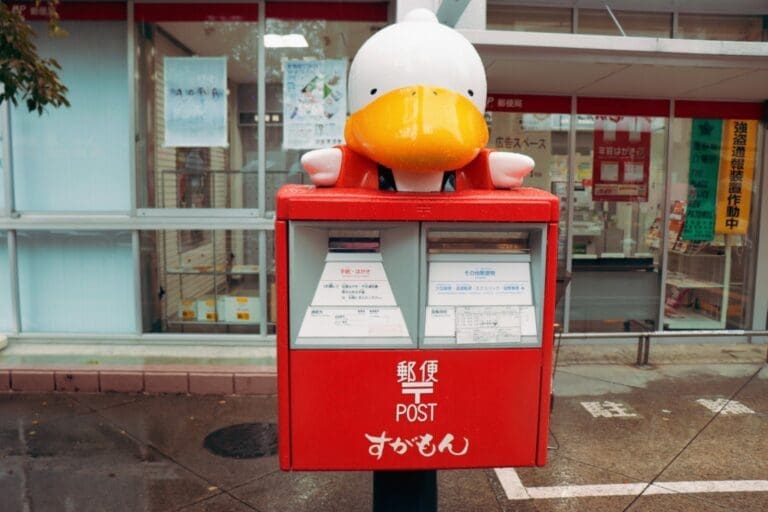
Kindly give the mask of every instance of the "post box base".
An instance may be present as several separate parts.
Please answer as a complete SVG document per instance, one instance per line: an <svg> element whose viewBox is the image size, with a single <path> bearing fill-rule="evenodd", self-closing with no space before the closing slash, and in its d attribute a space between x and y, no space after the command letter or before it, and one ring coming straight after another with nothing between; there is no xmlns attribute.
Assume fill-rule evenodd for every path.
<svg viewBox="0 0 768 512"><path fill-rule="evenodd" d="M373 480L373 512L437 512L437 471L426 471L374 471Z"/></svg>

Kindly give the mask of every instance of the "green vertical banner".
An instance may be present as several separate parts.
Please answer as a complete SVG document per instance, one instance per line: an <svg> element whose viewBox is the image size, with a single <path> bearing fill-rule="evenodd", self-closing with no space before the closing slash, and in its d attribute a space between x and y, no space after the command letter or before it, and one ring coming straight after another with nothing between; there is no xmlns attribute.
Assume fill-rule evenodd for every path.
<svg viewBox="0 0 768 512"><path fill-rule="evenodd" d="M690 151L689 184L685 222L682 234L682 240L691 241L711 241L714 237L718 176L720 160L723 121L719 119L692 119L692 125Z"/></svg>

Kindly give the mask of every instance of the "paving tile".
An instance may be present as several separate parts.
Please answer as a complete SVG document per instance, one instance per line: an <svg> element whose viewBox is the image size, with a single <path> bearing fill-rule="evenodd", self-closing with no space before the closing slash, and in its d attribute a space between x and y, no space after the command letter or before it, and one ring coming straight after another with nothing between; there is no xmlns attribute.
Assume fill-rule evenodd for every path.
<svg viewBox="0 0 768 512"><path fill-rule="evenodd" d="M118 392L122 393L139 392L143 391L144 387L144 378L142 372L113 372L100 372L100 389L104 392Z"/></svg>
<svg viewBox="0 0 768 512"><path fill-rule="evenodd" d="M53 371L19 370L11 370L11 386L13 390L27 392L37 392L41 393L53 391L55 387Z"/></svg>
<svg viewBox="0 0 768 512"><path fill-rule="evenodd" d="M79 393L68 395L71 399L93 411L97 411L136 402L147 398L145 394L135 393Z"/></svg>
<svg viewBox="0 0 768 512"><path fill-rule="evenodd" d="M55 383L57 391L76 392L86 392L93 393L99 391L99 374L95 371L88 372L78 371L67 371L65 372L55 371Z"/></svg>
<svg viewBox="0 0 768 512"><path fill-rule="evenodd" d="M714 415L695 402L699 397L717 395L730 396L747 380L743 367L737 371L709 372L689 374L682 371L679 376L665 375L659 372L649 373L653 376L643 383L635 368L627 372L617 369L617 374L635 374L633 378L614 378L593 367L576 369L581 380L577 382L580 395L556 396L551 421L551 430L559 441L562 455L606 470L635 478L639 481L650 481L692 440ZM592 417L580 403L593 401L602 402L608 401L629 405L636 416L621 418ZM638 387L606 388L606 381L622 380ZM594 380L594 390L589 385L590 380Z"/></svg>
<svg viewBox="0 0 768 512"><path fill-rule="evenodd" d="M10 370L2 370L0 373L0 392L5 392L11 390L10 383Z"/></svg>
<svg viewBox="0 0 768 512"><path fill-rule="evenodd" d="M144 377L145 393L187 393L189 390L189 381L187 373L179 372L145 372Z"/></svg>
<svg viewBox="0 0 768 512"><path fill-rule="evenodd" d="M103 410L99 413L144 442L155 447L161 452L218 486L227 489L275 470L278 466L277 456L238 460L215 455L203 447L204 438L212 432L225 427L238 424L260 422L276 423L277 410L275 397L220 397L165 395L161 396L149 396L139 401Z"/></svg>
<svg viewBox="0 0 768 512"><path fill-rule="evenodd" d="M455 470L451 471L438 471L438 509L442 512L486 511L490 512L498 510L503 510L500 502L491 483L489 475L483 470Z"/></svg>
<svg viewBox="0 0 768 512"><path fill-rule="evenodd" d="M372 472L283 472L278 470L245 485L233 489L230 493L262 512L318 512L363 511L372 509Z"/></svg>
<svg viewBox="0 0 768 512"><path fill-rule="evenodd" d="M562 455L558 450L549 450L547 465L543 467L519 468L515 469L524 487L545 487L560 486L583 485L622 484L647 483L647 481L633 476L599 468Z"/></svg>
<svg viewBox="0 0 768 512"><path fill-rule="evenodd" d="M626 512L656 512L660 511L669 512L733 512L737 510L745 511L756 511L765 510L765 507L753 508L725 508L715 503L700 499L700 495L676 494L669 495L644 495L639 497Z"/></svg>
<svg viewBox="0 0 768 512"><path fill-rule="evenodd" d="M49 423L65 417L83 414L90 412L87 408L63 394L44 394L11 393L7 394L0 394L0 431L17 432L11 435L17 438L19 428L25 429L33 425Z"/></svg>
<svg viewBox="0 0 768 512"><path fill-rule="evenodd" d="M579 368L575 371L567 370L559 370L555 373L554 388L554 392L555 400L566 397L582 396L601 396L607 394L622 394L634 392L631 385L601 379L596 376L591 374L591 370Z"/></svg>
<svg viewBox="0 0 768 512"><path fill-rule="evenodd" d="M17 456L8 456L4 454L5 442L1 439L2 445L0 447L0 494L3 510L14 511L30 510L29 503L29 496L24 491L25 467L24 469L25 459Z"/></svg>
<svg viewBox="0 0 768 512"><path fill-rule="evenodd" d="M275 375L235 374L234 378L235 394L242 395L275 395L277 392L277 383Z"/></svg>
<svg viewBox="0 0 768 512"><path fill-rule="evenodd" d="M768 378L764 378L768 371L764 369L758 377L751 380L734 398L754 411L754 414L729 415L718 415L698 436L658 479L660 481L737 480L768 480ZM733 510L768 510L768 493L709 493L702 496L708 501ZM756 501L762 504L762 508L743 508L742 503Z"/></svg>
<svg viewBox="0 0 768 512"><path fill-rule="evenodd" d="M193 394L208 395L229 395L234 393L234 380L232 374L200 373L189 373L189 392Z"/></svg>
<svg viewBox="0 0 768 512"><path fill-rule="evenodd" d="M31 510L70 510L85 511L108 510L112 511L165 510L179 507L204 498L210 493L209 484L151 448L133 439L95 414L62 418L53 424L36 425L34 435L30 431L22 442L22 455L0 459L0 475L15 464L23 455L24 477L18 488L10 492L29 497Z"/></svg>
<svg viewBox="0 0 768 512"><path fill-rule="evenodd" d="M220 494L216 496L180 509L179 512L248 512L257 510L239 501L226 494Z"/></svg>

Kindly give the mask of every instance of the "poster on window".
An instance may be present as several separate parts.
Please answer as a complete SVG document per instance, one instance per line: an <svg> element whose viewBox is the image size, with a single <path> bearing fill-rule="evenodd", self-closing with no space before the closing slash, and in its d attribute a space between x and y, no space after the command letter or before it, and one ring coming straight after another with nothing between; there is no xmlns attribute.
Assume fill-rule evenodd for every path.
<svg viewBox="0 0 768 512"><path fill-rule="evenodd" d="M599 116L595 119L593 147L593 180L592 201L624 201L647 202L648 198L650 169L650 119L643 117L613 116Z"/></svg>
<svg viewBox="0 0 768 512"><path fill-rule="evenodd" d="M722 133L722 119L693 119L691 126L690 161L689 166L687 208L684 227L681 235L682 241L711 241L714 237L715 216Z"/></svg>
<svg viewBox="0 0 768 512"><path fill-rule="evenodd" d="M490 129L489 147L503 151L510 151L524 154L532 158L536 165L531 173L525 180L526 186L550 190L550 182L556 169L553 163L551 129L531 129L535 128L542 128L544 121L549 122L550 114L493 113Z"/></svg>
<svg viewBox="0 0 768 512"><path fill-rule="evenodd" d="M752 186L756 157L758 122L754 120L724 120L723 125L723 149L721 154L717 192L717 208L715 228L716 234L743 235L747 233L751 206Z"/></svg>
<svg viewBox="0 0 768 512"><path fill-rule="evenodd" d="M164 57L164 66L165 99L164 108L165 134L164 147L224 147L228 146L227 137L227 57Z"/></svg>
<svg viewBox="0 0 768 512"><path fill-rule="evenodd" d="M311 149L327 147L343 143L344 126L346 121L347 106L346 95L346 77L347 61L343 59L309 61L301 60L290 60L283 63L284 78L283 83L283 149Z"/></svg>

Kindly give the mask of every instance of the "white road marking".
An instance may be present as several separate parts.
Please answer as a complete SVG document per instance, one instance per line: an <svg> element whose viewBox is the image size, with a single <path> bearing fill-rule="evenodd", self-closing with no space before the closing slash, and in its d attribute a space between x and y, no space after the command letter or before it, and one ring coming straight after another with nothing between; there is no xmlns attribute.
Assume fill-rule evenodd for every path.
<svg viewBox="0 0 768 512"><path fill-rule="evenodd" d="M632 412L630 407L622 402L610 401L596 401L592 402L579 402L593 417L622 418L626 418L639 417L636 413Z"/></svg>
<svg viewBox="0 0 768 512"><path fill-rule="evenodd" d="M642 494L649 495L684 493L752 492L768 492L768 480L739 480L705 481L658 482L649 486L645 483L590 485L553 486L543 487L525 487L522 483L514 468L496 468L495 472L509 500L544 499L607 496L636 495Z"/></svg>
<svg viewBox="0 0 768 512"><path fill-rule="evenodd" d="M706 399L702 398L695 401L712 412L725 416L731 415L754 414L754 411L745 405L735 400L721 399Z"/></svg>
<svg viewBox="0 0 768 512"><path fill-rule="evenodd" d="M495 468L495 472L509 500L514 500L527 499L531 498L514 468Z"/></svg>

